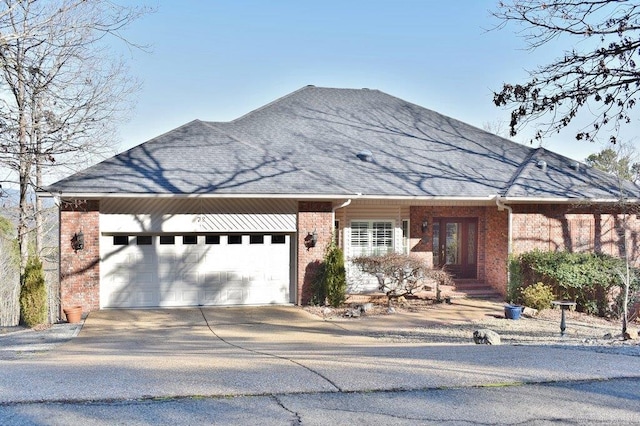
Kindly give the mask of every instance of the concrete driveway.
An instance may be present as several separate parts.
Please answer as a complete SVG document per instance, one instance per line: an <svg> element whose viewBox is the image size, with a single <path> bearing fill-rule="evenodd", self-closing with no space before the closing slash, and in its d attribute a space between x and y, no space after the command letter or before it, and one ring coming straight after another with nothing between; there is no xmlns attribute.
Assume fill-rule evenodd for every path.
<svg viewBox="0 0 640 426"><path fill-rule="evenodd" d="M198 396L226 396L326 392L339 392L457 387L640 376L640 357L597 353L578 349L528 346L438 345L389 343L366 335L372 332L371 323L357 320L330 322L314 317L297 307L266 307L169 309L159 310L107 310L90 313L78 337L48 353L0 362L0 398L2 402L47 401L89 401ZM407 321L406 317L388 315L388 321Z"/></svg>

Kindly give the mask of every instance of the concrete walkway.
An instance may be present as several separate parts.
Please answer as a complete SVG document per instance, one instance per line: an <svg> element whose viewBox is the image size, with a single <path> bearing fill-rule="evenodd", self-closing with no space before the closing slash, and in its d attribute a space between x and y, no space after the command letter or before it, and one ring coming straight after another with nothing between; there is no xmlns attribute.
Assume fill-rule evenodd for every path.
<svg viewBox="0 0 640 426"><path fill-rule="evenodd" d="M341 392L479 386L502 384L615 378L620 377L640 377L640 357L605 354L574 349L530 346L436 345L387 343L366 335L377 326L370 321L324 321L294 307L245 307L239 308L167 309L163 310L107 310L91 313L78 337L59 346L56 350L32 356L0 361L0 400L5 403L32 401L89 401L198 396L258 395L316 392ZM385 327L406 326L402 321L427 322L415 316L394 315L384 317Z"/></svg>

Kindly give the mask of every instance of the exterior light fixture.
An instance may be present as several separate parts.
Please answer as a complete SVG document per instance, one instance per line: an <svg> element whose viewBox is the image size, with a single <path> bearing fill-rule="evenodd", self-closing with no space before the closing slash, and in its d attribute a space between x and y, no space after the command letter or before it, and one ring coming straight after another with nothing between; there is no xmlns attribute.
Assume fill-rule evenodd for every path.
<svg viewBox="0 0 640 426"><path fill-rule="evenodd" d="M316 229L315 231L315 228L313 232L308 232L308 233L304 240L307 248L311 248L316 246L318 239L318 235Z"/></svg>
<svg viewBox="0 0 640 426"><path fill-rule="evenodd" d="M425 217L422 222L421 229L422 229L422 233L426 233L426 232L428 229L428 221Z"/></svg>
<svg viewBox="0 0 640 426"><path fill-rule="evenodd" d="M76 252L84 249L84 235L81 229L79 232L74 234L71 240L71 245L74 251Z"/></svg>

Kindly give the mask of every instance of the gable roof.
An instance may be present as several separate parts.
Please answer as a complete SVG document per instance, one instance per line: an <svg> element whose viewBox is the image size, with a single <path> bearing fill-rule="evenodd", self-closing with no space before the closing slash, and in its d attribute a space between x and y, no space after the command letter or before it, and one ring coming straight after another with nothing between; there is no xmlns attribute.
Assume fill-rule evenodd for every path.
<svg viewBox="0 0 640 426"><path fill-rule="evenodd" d="M105 196L162 195L351 197L357 194L372 197L452 198L475 199L496 196L529 199L617 199L619 186L611 176L562 156L546 150L526 147L459 121L376 90L336 89L307 86L230 122L193 121L49 186L46 191L68 195ZM640 192L637 186L626 182L626 192L636 197Z"/></svg>

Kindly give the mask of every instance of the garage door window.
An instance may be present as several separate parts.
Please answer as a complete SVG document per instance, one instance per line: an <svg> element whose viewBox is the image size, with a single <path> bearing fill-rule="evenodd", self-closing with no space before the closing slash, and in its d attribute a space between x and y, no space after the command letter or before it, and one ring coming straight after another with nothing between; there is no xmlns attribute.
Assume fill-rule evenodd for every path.
<svg viewBox="0 0 640 426"><path fill-rule="evenodd" d="M218 235L206 235L205 238L205 244L213 244L217 245L220 244L220 236Z"/></svg>
<svg viewBox="0 0 640 426"><path fill-rule="evenodd" d="M264 235L250 235L250 244L264 244Z"/></svg>
<svg viewBox="0 0 640 426"><path fill-rule="evenodd" d="M128 245L128 240L129 240L128 236L124 235L126 236L114 236L113 239L113 245L115 246L119 246Z"/></svg>
<svg viewBox="0 0 640 426"><path fill-rule="evenodd" d="M183 245L196 245L197 243L197 236L195 235L186 235L182 237L182 241Z"/></svg>
<svg viewBox="0 0 640 426"><path fill-rule="evenodd" d="M286 241L285 236L286 235L281 234L271 235L271 244L285 244Z"/></svg>
<svg viewBox="0 0 640 426"><path fill-rule="evenodd" d="M160 245L174 245L175 243L175 236L160 236Z"/></svg>
<svg viewBox="0 0 640 426"><path fill-rule="evenodd" d="M242 244L242 235L229 235L228 238L228 243L229 245L238 244Z"/></svg>
<svg viewBox="0 0 640 426"><path fill-rule="evenodd" d="M137 236L136 239L136 244L139 245L151 245L152 243L152 236Z"/></svg>

